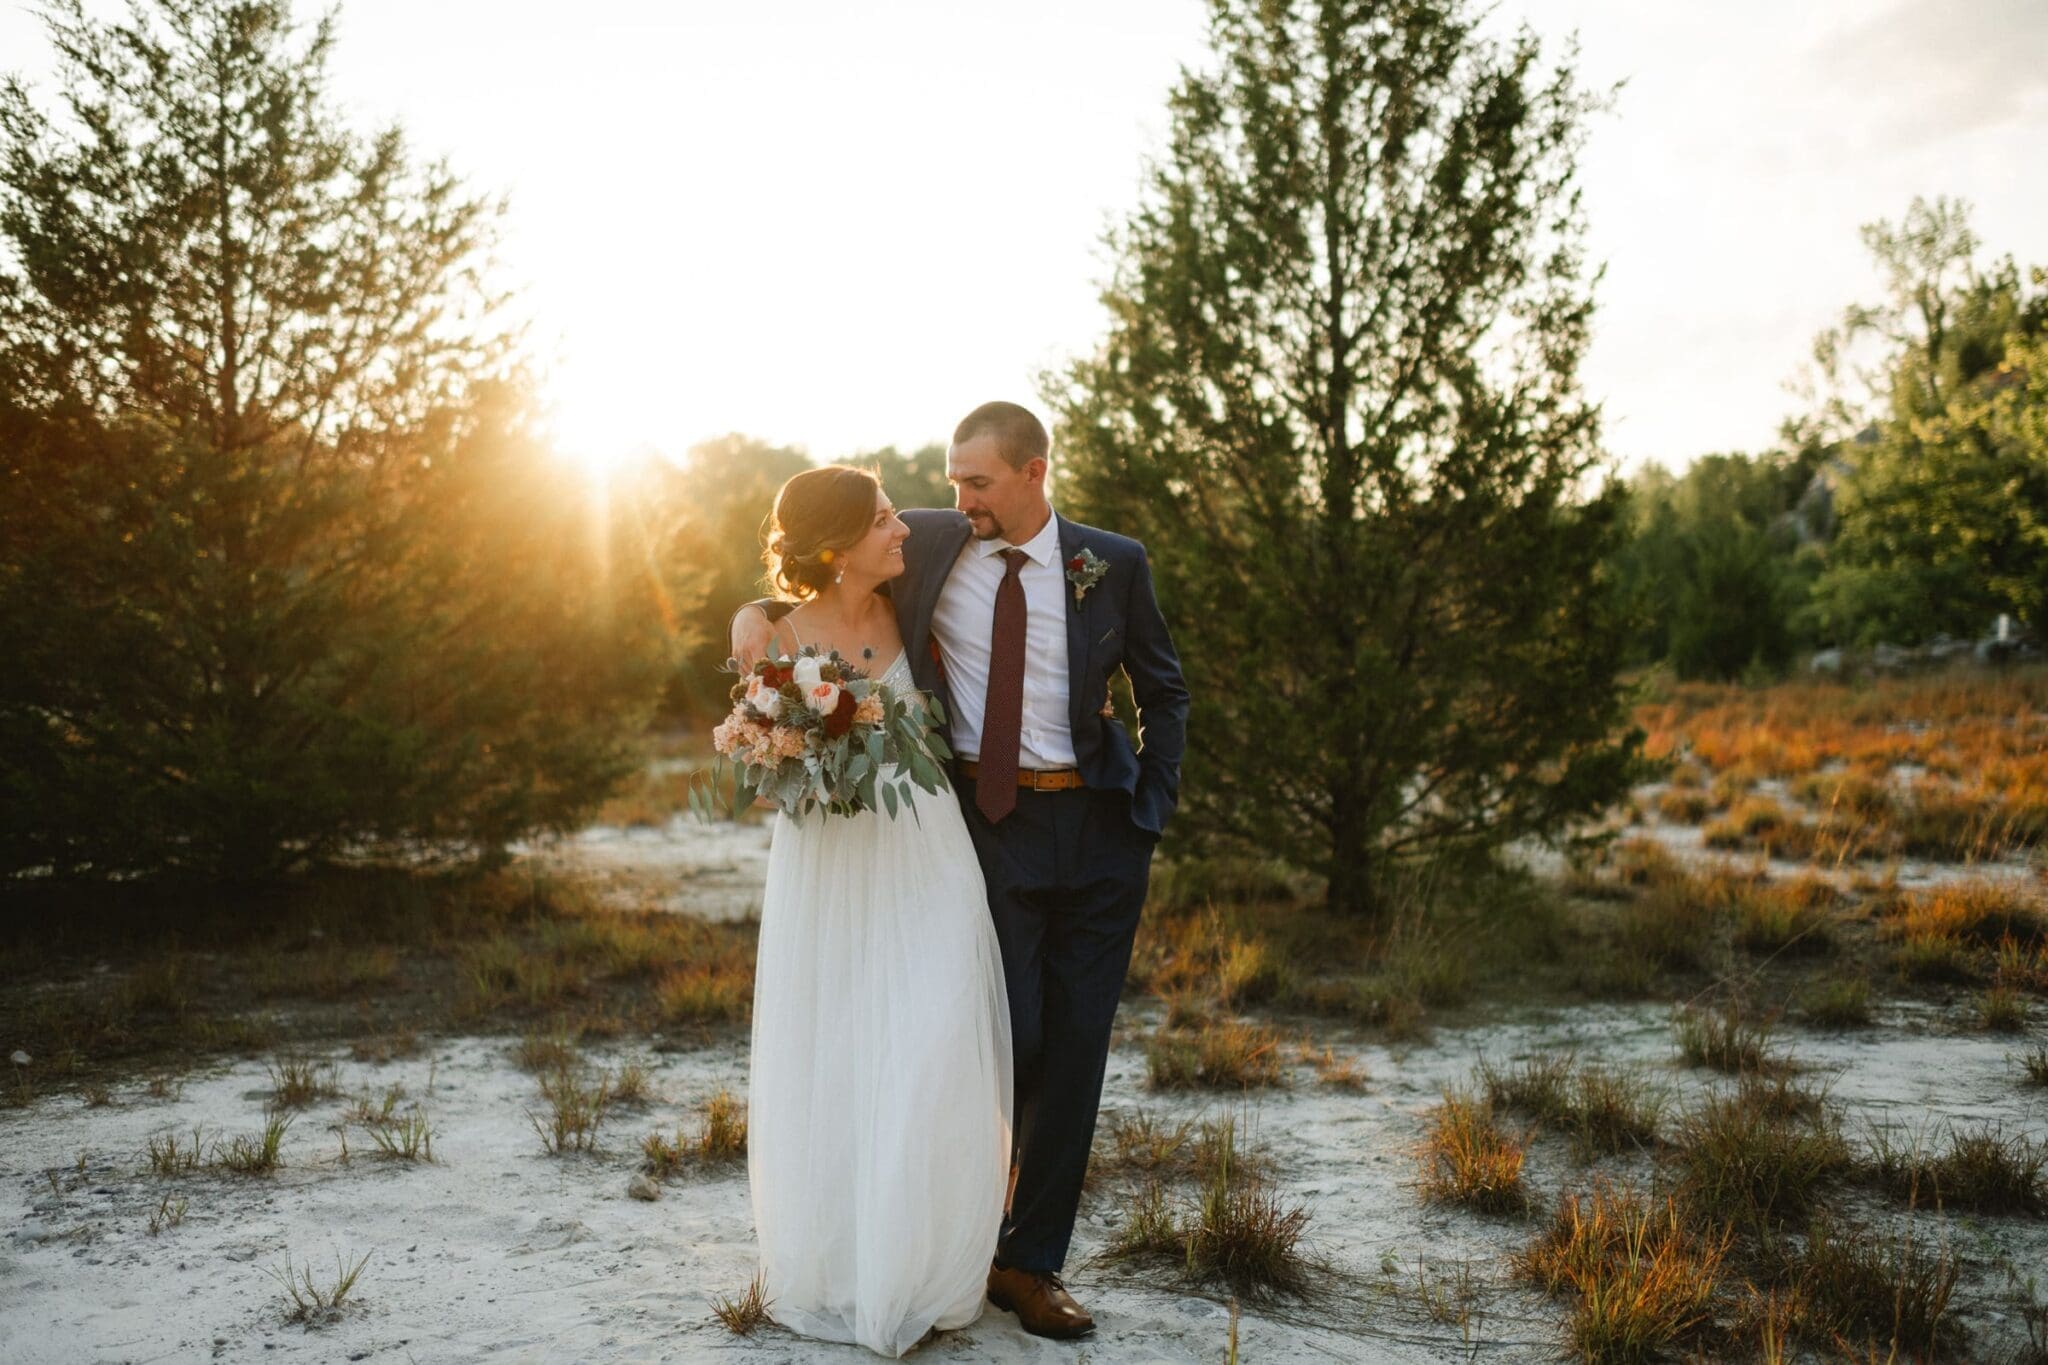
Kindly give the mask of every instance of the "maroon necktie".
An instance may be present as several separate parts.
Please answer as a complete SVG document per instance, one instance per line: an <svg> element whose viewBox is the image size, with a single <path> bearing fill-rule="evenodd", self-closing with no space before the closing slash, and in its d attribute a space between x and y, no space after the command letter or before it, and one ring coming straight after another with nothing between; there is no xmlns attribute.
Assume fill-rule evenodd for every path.
<svg viewBox="0 0 2048 1365"><path fill-rule="evenodd" d="M1007 569L996 594L987 692L981 737L976 798L976 806L991 823L999 822L1013 810L1017 799L1027 615L1025 597L1019 575L1027 556L1021 549L1002 550Z"/></svg>

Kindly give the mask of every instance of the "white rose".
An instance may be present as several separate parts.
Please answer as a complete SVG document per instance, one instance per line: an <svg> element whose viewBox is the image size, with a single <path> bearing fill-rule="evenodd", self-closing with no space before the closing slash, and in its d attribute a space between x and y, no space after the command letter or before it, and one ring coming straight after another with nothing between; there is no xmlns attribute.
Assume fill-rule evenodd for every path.
<svg viewBox="0 0 2048 1365"><path fill-rule="evenodd" d="M836 683L820 681L806 689L805 698L810 710L821 716L830 715L838 705L841 692L840 686Z"/></svg>
<svg viewBox="0 0 2048 1365"><path fill-rule="evenodd" d="M780 718L783 702L779 689L769 688L763 678L756 676L750 681L747 692L747 701L754 709L771 720Z"/></svg>
<svg viewBox="0 0 2048 1365"><path fill-rule="evenodd" d="M804 656L795 661L793 672L794 679L807 695L811 689L820 683L821 660L815 656Z"/></svg>

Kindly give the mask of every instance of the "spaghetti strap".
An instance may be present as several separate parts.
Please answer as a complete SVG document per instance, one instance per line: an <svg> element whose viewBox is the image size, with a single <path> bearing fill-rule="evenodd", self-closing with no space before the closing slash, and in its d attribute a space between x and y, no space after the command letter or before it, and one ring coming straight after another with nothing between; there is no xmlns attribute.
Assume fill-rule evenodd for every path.
<svg viewBox="0 0 2048 1365"><path fill-rule="evenodd" d="M802 642L793 619L793 613L784 616L784 621L789 627L796 649L802 649Z"/></svg>

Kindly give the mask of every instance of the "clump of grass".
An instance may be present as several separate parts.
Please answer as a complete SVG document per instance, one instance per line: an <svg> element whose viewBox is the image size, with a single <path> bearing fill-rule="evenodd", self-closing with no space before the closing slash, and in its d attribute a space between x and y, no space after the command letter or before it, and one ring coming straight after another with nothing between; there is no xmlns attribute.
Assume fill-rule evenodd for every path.
<svg viewBox="0 0 2048 1365"><path fill-rule="evenodd" d="M404 1098L405 1090L401 1084L393 1083L387 1087L380 1101L373 1102L367 1091L356 1095L352 1106L344 1115L344 1121L367 1125L391 1122L395 1120L397 1105Z"/></svg>
<svg viewBox="0 0 2048 1365"><path fill-rule="evenodd" d="M1272 1030L1261 1026L1234 1021L1207 1026L1192 1034L1161 1029L1147 1042L1148 1082L1154 1090L1196 1089L1245 1089L1286 1084L1287 1079L1280 1054L1280 1037Z"/></svg>
<svg viewBox="0 0 2048 1365"><path fill-rule="evenodd" d="M1416 1000L1426 1007L1446 1007L1461 1004L1470 994L1473 965L1462 941L1444 931L1427 926L1418 914L1398 921L1382 945L1371 978L1384 994Z"/></svg>
<svg viewBox="0 0 2048 1365"><path fill-rule="evenodd" d="M1798 1292L1802 1319L1809 1332L1834 1341L1854 1340L1906 1350L1923 1359L1948 1358L1962 1336L1960 1325L1949 1312L1961 1271L1955 1257L1946 1248L1932 1254L1907 1236L1880 1238L1866 1229L1837 1227L1831 1219L1818 1218L1790 1267Z"/></svg>
<svg viewBox="0 0 2048 1365"><path fill-rule="evenodd" d="M1361 1091L1365 1089L1369 1078L1365 1067L1354 1058L1338 1057L1333 1048L1326 1046L1318 1052L1304 1044L1302 1059L1314 1068L1319 1082L1334 1089Z"/></svg>
<svg viewBox="0 0 2048 1365"><path fill-rule="evenodd" d="M1770 1074L1747 1073L1738 1078L1736 1099L1742 1104L1755 1109L1770 1118L1811 1122L1821 1121L1829 1113L1825 1093L1802 1084L1785 1073Z"/></svg>
<svg viewBox="0 0 2048 1365"><path fill-rule="evenodd" d="M147 1154L153 1173L162 1178L192 1173L200 1164L202 1146L200 1129L195 1126L189 1144L181 1143L176 1133L149 1137L147 1144Z"/></svg>
<svg viewBox="0 0 2048 1365"><path fill-rule="evenodd" d="M643 1169L661 1180L675 1176L691 1159L708 1166L728 1165L744 1159L747 1152L746 1103L722 1088L706 1102L702 1121L694 1136L688 1136L679 1125L673 1138L657 1131L642 1139Z"/></svg>
<svg viewBox="0 0 2048 1365"><path fill-rule="evenodd" d="M1173 1205L1165 1186L1159 1180L1148 1180L1129 1198L1122 1220L1113 1233L1103 1253L1105 1259L1122 1260L1183 1253L1184 1245Z"/></svg>
<svg viewBox="0 0 2048 1365"><path fill-rule="evenodd" d="M1655 804L1656 811L1666 820L1676 824L1699 825L1704 821L1713 807L1707 794L1700 790L1674 787L1659 794Z"/></svg>
<svg viewBox="0 0 2048 1365"><path fill-rule="evenodd" d="M1680 1006L1673 1014L1673 1026L1680 1053L1688 1062L1733 1074L1777 1068L1783 1063L1769 1051L1774 1022L1768 1017L1752 1017L1737 999L1729 998L1718 1008Z"/></svg>
<svg viewBox="0 0 2048 1365"><path fill-rule="evenodd" d="M407 1115L364 1125L384 1157L401 1160L433 1162L432 1131L424 1115L416 1111Z"/></svg>
<svg viewBox="0 0 2048 1365"><path fill-rule="evenodd" d="M642 1149L645 1159L643 1169L658 1179L669 1179L679 1172L687 1157L688 1148L679 1131L674 1139L660 1132L650 1133L642 1139Z"/></svg>
<svg viewBox="0 0 2048 1365"><path fill-rule="evenodd" d="M1458 1261L1447 1274L1440 1273L1432 1282L1427 1261L1417 1258L1415 1299L1432 1321L1442 1325L1459 1327L1470 1342L1469 1326L1473 1308L1480 1298L1479 1286L1475 1282L1472 1261Z"/></svg>
<svg viewBox="0 0 2048 1365"><path fill-rule="evenodd" d="M1304 1296L1310 1288L1309 1265L1300 1246L1310 1217L1306 1209L1287 1199L1270 1182L1260 1161L1242 1159L1237 1151L1235 1123L1227 1119L1206 1130L1205 1154L1196 1159L1201 1188L1192 1198L1176 1205L1159 1179L1148 1179L1131 1197L1121 1224L1101 1255L1107 1260L1170 1257L1179 1262L1183 1277L1192 1282L1220 1283L1242 1297Z"/></svg>
<svg viewBox="0 0 2048 1365"><path fill-rule="evenodd" d="M1567 1134L1581 1154L1611 1153L1644 1146L1655 1141L1666 1097L1635 1078L1589 1062L1575 1065L1569 1055L1530 1059L1512 1070L1501 1071L1482 1061L1478 1075L1489 1104L1529 1114L1543 1124Z"/></svg>
<svg viewBox="0 0 2048 1365"><path fill-rule="evenodd" d="M1525 1213L1532 1202L1522 1180L1526 1141L1508 1136L1498 1127L1492 1105L1463 1092L1445 1090L1441 1104L1430 1114L1430 1127L1420 1153L1423 1197L1435 1202L1454 1203L1486 1213Z"/></svg>
<svg viewBox="0 0 2048 1365"><path fill-rule="evenodd" d="M466 1006L470 1014L484 1014L509 1006L542 1009L559 1007L570 997L588 990L587 976L575 963L564 961L552 952L540 950L514 935L498 934L463 947L459 964Z"/></svg>
<svg viewBox="0 0 2048 1365"><path fill-rule="evenodd" d="M1194 1124L1186 1120L1169 1127L1149 1112L1129 1113L1118 1111L1110 1114L1100 1134L1108 1150L1090 1162L1089 1176L1104 1176L1129 1172L1150 1174L1170 1169L1182 1160L1191 1140Z"/></svg>
<svg viewBox="0 0 2048 1365"><path fill-rule="evenodd" d="M1182 1227L1187 1271L1197 1280L1220 1281L1241 1296L1300 1295L1307 1289L1307 1267L1298 1248L1309 1219L1306 1209L1286 1199L1254 1171L1235 1161L1235 1126L1222 1128L1213 1171L1204 1185L1191 1218Z"/></svg>
<svg viewBox="0 0 2048 1365"><path fill-rule="evenodd" d="M1975 955L1968 945L1953 935L1935 932L1914 932L1901 939L1892 950L1891 959L1896 971L1905 979L1925 983L1967 983L1975 981L1978 975Z"/></svg>
<svg viewBox="0 0 2048 1365"><path fill-rule="evenodd" d="M1712 880L1683 875L1658 881L1622 909L1618 925L1621 948L1669 970L1690 970L1706 967L1728 915L1725 888Z"/></svg>
<svg viewBox="0 0 2048 1365"><path fill-rule="evenodd" d="M566 1152L588 1152L597 1150L599 1128L612 1099L611 1080L608 1074L601 1074L593 1081L574 1066L565 1064L540 1079L541 1091L549 1105L550 1115L547 1123L530 1111L526 1114L549 1155L560 1155Z"/></svg>
<svg viewBox="0 0 2048 1365"><path fill-rule="evenodd" d="M270 1174L281 1164L281 1141L292 1119L289 1115L277 1114L269 1119L262 1134L257 1138L239 1134L226 1145L216 1144L213 1163L221 1168L240 1174Z"/></svg>
<svg viewBox="0 0 2048 1365"><path fill-rule="evenodd" d="M1709 1324L1718 1280L1731 1240L1728 1230L1704 1231L1685 1218L1674 1200L1653 1201L1629 1189L1614 1190L1603 1186L1590 1193L1565 1195L1545 1233L1513 1259L1518 1273L1543 1285L1548 1293L1571 1293L1577 1300L1566 1332L1572 1349L1588 1362L1643 1362Z"/></svg>
<svg viewBox="0 0 2048 1365"><path fill-rule="evenodd" d="M152 1236L159 1235L163 1229L176 1227L182 1223L188 1207L187 1199L181 1196L175 1197L167 1193L161 1197L160 1203L150 1216L148 1230Z"/></svg>
<svg viewBox="0 0 2048 1365"><path fill-rule="evenodd" d="M1808 1119L1793 1116L1766 1091L1751 1089L1732 1096L1711 1096L1681 1122L1676 1139L1682 1193L1688 1207L1713 1220L1741 1225L1766 1237L1783 1224L1803 1222L1827 1188L1854 1172L1854 1158L1834 1118L1824 1110Z"/></svg>
<svg viewBox="0 0 2048 1365"><path fill-rule="evenodd" d="M1832 946L1827 912L1814 903L1811 886L1797 882L1787 886L1760 888L1742 895L1736 900L1735 944L1753 953L1780 955L1792 953L1810 954L1825 952Z"/></svg>
<svg viewBox="0 0 2048 1365"><path fill-rule="evenodd" d="M742 1159L746 1156L748 1135L745 1103L722 1088L706 1104L703 1125L697 1144L697 1152L700 1159L708 1163L727 1163Z"/></svg>
<svg viewBox="0 0 2048 1365"><path fill-rule="evenodd" d="M277 1108L301 1109L321 1099L337 1097L342 1093L337 1078L337 1070L332 1063L320 1063L301 1055L288 1055L280 1058L267 1068L271 1079L273 1091L270 1103Z"/></svg>
<svg viewBox="0 0 2048 1365"><path fill-rule="evenodd" d="M711 1301L711 1305L716 1319L731 1333L738 1336L747 1336L768 1322L771 1301L765 1298L762 1280L758 1272L745 1291L737 1300L721 1296Z"/></svg>
<svg viewBox="0 0 2048 1365"><path fill-rule="evenodd" d="M1859 976L1833 976L1809 990L1802 1001L1802 1012L1807 1021L1821 1027L1846 1028L1865 1028L1871 1023L1870 984L1867 978Z"/></svg>
<svg viewBox="0 0 2048 1365"><path fill-rule="evenodd" d="M2023 1055L2021 1059L2022 1071L2027 1082L2035 1086L2048 1086L2048 1046L2036 1046L2032 1051Z"/></svg>
<svg viewBox="0 0 2048 1365"><path fill-rule="evenodd" d="M621 1065L614 1083L613 1100L616 1104L645 1105L653 1099L649 1068L643 1062L629 1061Z"/></svg>
<svg viewBox="0 0 2048 1365"><path fill-rule="evenodd" d="M314 1281L310 1263L295 1272L288 1256L282 1271L269 1271L283 1286L287 1296L285 1320L313 1325L334 1320L350 1297L370 1253L366 1253L352 1266L346 1266L338 1255L336 1277L332 1286L324 1290Z"/></svg>
<svg viewBox="0 0 2048 1365"><path fill-rule="evenodd" d="M1997 946L1993 971L1994 980L1998 985L2023 990L2048 991L2048 944L2026 945L2006 935Z"/></svg>
<svg viewBox="0 0 2048 1365"><path fill-rule="evenodd" d="M1995 948L2008 939L2023 947L2038 946L2048 941L2048 917L2031 894L2022 888L2003 881L1954 881L1908 896L1901 902L1892 932L1903 939L1926 933L1952 938L1982 948Z"/></svg>
<svg viewBox="0 0 2048 1365"><path fill-rule="evenodd" d="M1645 836L1618 841L1608 856L1617 882L1627 886L1642 887L1683 879L1689 875L1680 860L1660 841Z"/></svg>
<svg viewBox="0 0 2048 1365"><path fill-rule="evenodd" d="M1899 1143L1888 1129L1873 1129L1867 1172L1875 1185L1914 1205L1930 1200L1940 1207L2006 1214L2048 1212L2048 1187L2044 1187L2043 1172L2048 1166L2048 1143L2038 1142L2021 1133L2006 1135L1998 1125L1968 1130L1948 1125L1946 1146L1930 1149L1924 1133L1906 1144Z"/></svg>
<svg viewBox="0 0 2048 1365"><path fill-rule="evenodd" d="M736 955L727 955L710 962L694 963L673 969L660 978L655 989L661 1019L666 1023L719 1023L743 1021L750 1015L753 991L752 962Z"/></svg>
<svg viewBox="0 0 2048 1365"><path fill-rule="evenodd" d="M1987 1031L2011 1033L2023 1033L2027 1027L2029 1010L2025 997L2011 987L2000 985L1991 988L1977 997L1975 1003L1978 1025Z"/></svg>
<svg viewBox="0 0 2048 1365"><path fill-rule="evenodd" d="M516 1063L522 1069L537 1075L553 1074L578 1063L579 1055L575 1040L561 1029L547 1032L528 1032L523 1035L516 1053Z"/></svg>

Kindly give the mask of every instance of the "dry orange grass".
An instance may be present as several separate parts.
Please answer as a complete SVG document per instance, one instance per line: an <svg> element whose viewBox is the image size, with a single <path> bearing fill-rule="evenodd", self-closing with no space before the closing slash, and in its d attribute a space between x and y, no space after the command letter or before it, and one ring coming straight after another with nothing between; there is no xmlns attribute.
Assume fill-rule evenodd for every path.
<svg viewBox="0 0 2048 1365"><path fill-rule="evenodd" d="M1571 1345L1583 1361L1641 1361L1710 1323L1720 1273L1732 1239L1726 1228L1710 1232L1687 1222L1673 1200L1654 1201L1631 1190L1600 1186L1589 1195L1566 1195L1545 1234L1513 1260L1517 1272L1543 1285L1550 1294L1571 1293L1578 1299L1567 1331Z"/></svg>
<svg viewBox="0 0 2048 1365"><path fill-rule="evenodd" d="M1240 929L1214 908L1193 914L1148 916L1142 927L1127 977L1146 991L1167 1000L1188 1000L1211 995L1225 1008L1267 1002L1281 994L1287 983L1286 965L1266 941Z"/></svg>
<svg viewBox="0 0 2048 1365"><path fill-rule="evenodd" d="M1509 1136L1497 1125L1493 1103L1457 1091L1445 1090L1442 1103L1430 1114L1430 1129L1419 1152L1422 1168L1421 1190L1427 1200L1458 1204L1489 1213L1519 1213L1527 1211L1531 1197L1522 1182L1526 1140Z"/></svg>
<svg viewBox="0 0 2048 1365"><path fill-rule="evenodd" d="M2008 938L2020 947L2039 947L2048 941L2048 917L2038 896L2011 882L1977 880L1955 882L1904 897L1887 926L1888 932L1900 938L1930 936L1958 940L1978 947L1995 948Z"/></svg>
<svg viewBox="0 0 2048 1365"><path fill-rule="evenodd" d="M1690 684L1674 688L1666 700L1637 707L1636 719L1649 733L1648 752L1711 767L1716 795L1731 803L1760 776L1789 779L1795 796L1824 812L1823 825L1837 827L1817 841L1822 852L1848 850L1851 856L1896 851L1950 859L1993 858L2048 841L2048 670L1996 675L1939 675L1856 684L1803 679L1766 689ZM1923 769L1908 788L1894 788L1887 778L1899 764Z"/></svg>

